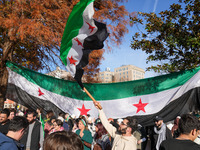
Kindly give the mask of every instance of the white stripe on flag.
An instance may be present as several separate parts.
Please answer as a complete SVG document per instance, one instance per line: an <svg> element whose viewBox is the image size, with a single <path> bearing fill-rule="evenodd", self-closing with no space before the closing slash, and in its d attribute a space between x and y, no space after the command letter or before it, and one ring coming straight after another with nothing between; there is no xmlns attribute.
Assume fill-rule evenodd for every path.
<svg viewBox="0 0 200 150"><path fill-rule="evenodd" d="M111 100L102 100L101 103L104 110L107 116L107 117L118 118L122 118L127 116L142 115L147 115L156 113L166 106L168 104L181 96L185 93L194 88L200 86L200 72L196 74L182 86L180 86L176 88L152 94L147 95L137 96L121 99ZM90 116L96 117L98 116L98 112L96 108L94 106L92 101L86 101L74 99L56 94L46 90L42 88L37 85L32 83L29 81L24 77L12 71L8 68L9 74L8 82L13 84L17 86L29 94L36 97L46 101L50 101L62 110L66 112L68 110L70 110L69 114L74 114L78 117L80 115L80 111L76 108L81 108L84 103L86 109L91 109L88 113L92 115ZM138 104L140 99L142 103L149 103L144 107L145 111L146 112L140 111L136 114L137 108L132 104ZM38 91L39 87L44 94L44 95L40 96L38 95ZM82 92L81 89L80 92Z"/></svg>

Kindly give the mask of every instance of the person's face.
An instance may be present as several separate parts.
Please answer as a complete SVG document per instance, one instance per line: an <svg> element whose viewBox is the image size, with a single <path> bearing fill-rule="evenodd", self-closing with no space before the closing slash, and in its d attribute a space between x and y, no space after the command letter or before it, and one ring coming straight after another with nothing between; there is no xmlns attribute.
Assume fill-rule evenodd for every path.
<svg viewBox="0 0 200 150"><path fill-rule="evenodd" d="M61 126L58 126L56 122L53 122L53 126L56 131L59 131Z"/></svg>
<svg viewBox="0 0 200 150"><path fill-rule="evenodd" d="M15 114L14 112L10 112L10 114L9 119L12 120L14 118Z"/></svg>
<svg viewBox="0 0 200 150"><path fill-rule="evenodd" d="M78 124L78 128L81 130L86 128L85 127L82 121L80 120Z"/></svg>
<svg viewBox="0 0 200 150"><path fill-rule="evenodd" d="M33 114L27 114L27 119L29 123L30 124L31 124L35 121L36 117L33 116Z"/></svg>
<svg viewBox="0 0 200 150"><path fill-rule="evenodd" d="M163 120L158 120L160 121L155 121L155 125L159 128L162 126Z"/></svg>
<svg viewBox="0 0 200 150"><path fill-rule="evenodd" d="M55 121L55 119L52 119L51 121L52 125Z"/></svg>
<svg viewBox="0 0 200 150"><path fill-rule="evenodd" d="M128 120L124 119L121 123L119 127L118 132L122 134L126 134L127 129L128 127L127 122L128 124Z"/></svg>
<svg viewBox="0 0 200 150"><path fill-rule="evenodd" d="M5 123L8 119L8 118L7 114L1 113L0 116L0 123Z"/></svg>

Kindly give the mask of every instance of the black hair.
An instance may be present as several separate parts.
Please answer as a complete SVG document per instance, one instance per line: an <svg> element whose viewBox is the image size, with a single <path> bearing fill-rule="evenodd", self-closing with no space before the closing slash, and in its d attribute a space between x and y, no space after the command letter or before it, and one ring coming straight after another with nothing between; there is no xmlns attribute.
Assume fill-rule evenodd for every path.
<svg viewBox="0 0 200 150"><path fill-rule="evenodd" d="M26 115L33 114L33 117L36 117L37 114L35 110L29 109L28 108Z"/></svg>
<svg viewBox="0 0 200 150"><path fill-rule="evenodd" d="M199 126L199 122L197 117L190 114L184 114L183 116L182 114L180 121L179 119L179 123L178 128L181 134L189 134L192 130L197 129L198 131Z"/></svg>
<svg viewBox="0 0 200 150"><path fill-rule="evenodd" d="M124 119L128 120L128 124L127 122L128 128L129 126L132 130L131 133L132 133L138 129L138 121L137 120L132 118L133 117L127 117Z"/></svg>
<svg viewBox="0 0 200 150"><path fill-rule="evenodd" d="M15 112L13 113L16 114L16 109L12 108L10 110L10 114L11 112Z"/></svg>
<svg viewBox="0 0 200 150"><path fill-rule="evenodd" d="M62 127L63 126L63 122L59 119L55 119L55 121L57 125Z"/></svg>
<svg viewBox="0 0 200 150"><path fill-rule="evenodd" d="M4 108L1 112L2 114L6 114L7 116L8 118L10 114L10 110L8 108Z"/></svg>
<svg viewBox="0 0 200 150"><path fill-rule="evenodd" d="M13 131L14 132L18 131L22 129L26 129L27 128L29 124L28 120L24 117L20 116L15 116L10 122L8 129L8 131Z"/></svg>

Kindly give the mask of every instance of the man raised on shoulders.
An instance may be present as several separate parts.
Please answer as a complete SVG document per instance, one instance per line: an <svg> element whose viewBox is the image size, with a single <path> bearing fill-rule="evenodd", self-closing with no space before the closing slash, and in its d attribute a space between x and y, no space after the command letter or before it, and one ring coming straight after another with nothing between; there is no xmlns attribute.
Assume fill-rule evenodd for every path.
<svg viewBox="0 0 200 150"><path fill-rule="evenodd" d="M105 128L110 135L110 136L114 138L112 149L113 150L136 150L137 148L137 139L133 136L133 132L136 130L138 125L137 120L133 119L130 117L125 118L121 124L120 125L118 131L117 130L112 124L110 124L105 115L105 114L102 109L99 109L101 106L99 102L94 102L94 104L99 110L99 116L102 123Z"/></svg>

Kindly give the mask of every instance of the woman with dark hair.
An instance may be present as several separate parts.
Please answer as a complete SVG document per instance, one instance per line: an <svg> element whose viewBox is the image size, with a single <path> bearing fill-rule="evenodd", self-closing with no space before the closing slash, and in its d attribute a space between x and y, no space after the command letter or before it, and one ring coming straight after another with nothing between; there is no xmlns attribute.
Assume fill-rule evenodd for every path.
<svg viewBox="0 0 200 150"><path fill-rule="evenodd" d="M77 136L78 134L81 139L84 145L84 150L90 150L90 146L89 148L88 144L91 144L93 140L91 133L88 129L87 127L87 123L84 118L83 118L79 120L78 126L78 130L76 132Z"/></svg>
<svg viewBox="0 0 200 150"><path fill-rule="evenodd" d="M95 128L96 132L94 136L94 141L93 141L91 149L96 150L111 150L111 144L109 138L109 137L106 130L102 124L103 123L99 122L95 125Z"/></svg>
<svg viewBox="0 0 200 150"><path fill-rule="evenodd" d="M60 119L56 119L53 123L53 128L50 133L50 134L55 132L62 131L64 130L63 126L63 123Z"/></svg>
<svg viewBox="0 0 200 150"><path fill-rule="evenodd" d="M60 131L53 133L48 136L44 141L43 148L43 150L59 150L57 149L62 150L84 150L84 148L81 140L78 136L78 135L72 132Z"/></svg>

